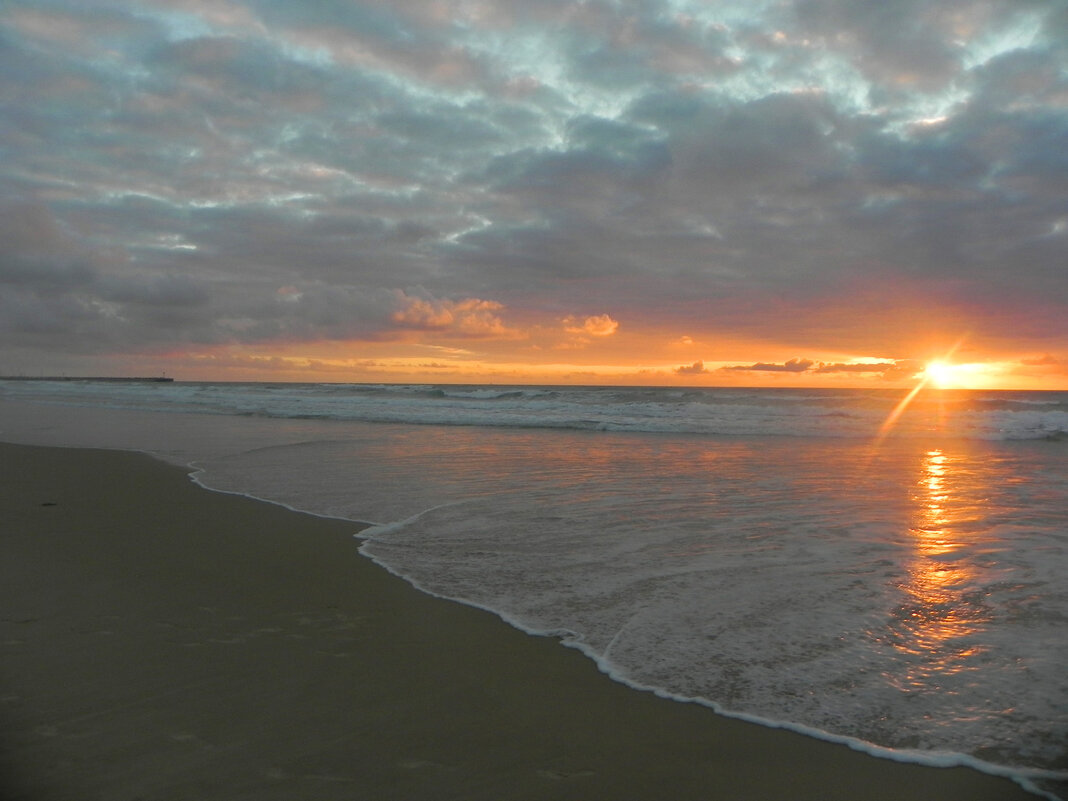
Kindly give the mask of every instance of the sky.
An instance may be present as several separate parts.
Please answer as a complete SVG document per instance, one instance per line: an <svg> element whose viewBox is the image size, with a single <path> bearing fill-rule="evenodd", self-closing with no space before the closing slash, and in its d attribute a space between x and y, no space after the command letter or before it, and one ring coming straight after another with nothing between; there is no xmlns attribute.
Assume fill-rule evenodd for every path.
<svg viewBox="0 0 1068 801"><path fill-rule="evenodd" d="M0 5L0 375L165 375L179 379L228 380L795 386L906 386L927 376L944 385L1068 389L1068 0L315 0L4 0Z"/></svg>

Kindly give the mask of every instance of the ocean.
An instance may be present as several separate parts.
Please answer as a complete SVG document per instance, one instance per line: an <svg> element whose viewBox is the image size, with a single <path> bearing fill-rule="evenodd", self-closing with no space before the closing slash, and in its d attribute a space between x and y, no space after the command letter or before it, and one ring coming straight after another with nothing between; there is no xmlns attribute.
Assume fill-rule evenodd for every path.
<svg viewBox="0 0 1068 801"><path fill-rule="evenodd" d="M936 764L965 764L1013 777L1056 798L1068 773L1068 393L923 390L902 410L903 390L854 390L0 381L0 439L12 442L143 450L194 469L201 484L367 525L352 547L429 593L489 609L524 631L555 636L588 655L616 680L727 714L849 744L885 757Z"/></svg>

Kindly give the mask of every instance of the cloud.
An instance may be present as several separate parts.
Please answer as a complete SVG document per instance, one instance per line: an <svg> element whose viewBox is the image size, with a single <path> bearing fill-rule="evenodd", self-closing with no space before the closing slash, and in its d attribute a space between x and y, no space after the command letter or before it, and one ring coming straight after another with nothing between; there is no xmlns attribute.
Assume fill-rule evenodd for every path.
<svg viewBox="0 0 1068 801"><path fill-rule="evenodd" d="M12 201L0 204L0 242L4 243L0 251L0 283L25 285L31 288L54 291L91 285L96 279L99 271L100 255L64 231L51 211L43 204Z"/></svg>
<svg viewBox="0 0 1068 801"><path fill-rule="evenodd" d="M814 372L821 373L838 373L842 372L851 373L884 373L896 367L896 363L890 362L868 363L824 363L820 362Z"/></svg>
<svg viewBox="0 0 1068 801"><path fill-rule="evenodd" d="M1061 360L1058 359L1050 354L1044 354L1043 356L1021 359L1021 364L1029 366L1057 366L1062 364Z"/></svg>
<svg viewBox="0 0 1068 801"><path fill-rule="evenodd" d="M398 307L391 315L392 322L401 328L417 330L443 332L456 336L477 338L514 336L515 332L506 328L498 314L504 307L498 302L473 298L468 298L457 301L409 296L403 292L396 292Z"/></svg>
<svg viewBox="0 0 1068 801"><path fill-rule="evenodd" d="M675 368L674 373L681 375L692 375L707 374L712 372L705 367L703 361L697 361L690 365L683 365Z"/></svg>
<svg viewBox="0 0 1068 801"><path fill-rule="evenodd" d="M1068 60L1063 9L1047 0L801 0L795 3L593 2L546 0L430 4L413 0L304 4L272 0L145 0L137 4L10 0L0 14L0 142L1 328L19 345L48 353L235 342L524 338L514 328L557 332L569 309L612 309L612 315L574 316L563 323L573 348L625 328L672 349L670 330L686 330L695 341L761 341L799 352L907 354L970 329L1008 354L1056 351L1067 338L1063 188L1068 179ZM863 376L868 368L796 361L731 369Z"/></svg>
<svg viewBox="0 0 1068 801"><path fill-rule="evenodd" d="M206 288L189 278L179 275L163 275L154 277L138 276L127 278L109 277L101 281L100 291L103 298L116 303L152 306L199 306L208 302L209 294Z"/></svg>
<svg viewBox="0 0 1068 801"><path fill-rule="evenodd" d="M960 24L954 25L956 15L963 13L981 14L986 10L971 2L927 3L914 0L891 0L877 4L858 2L835 2L831 0L805 0L796 5L796 18L803 32L833 46L846 56L852 64L879 86L912 85L927 88L941 87L963 69L961 47L954 47L954 38L962 35Z"/></svg>
<svg viewBox="0 0 1068 801"><path fill-rule="evenodd" d="M782 363L766 363L760 362L750 365L728 365L718 369L722 371L733 372L765 372L802 373L806 372L821 373L884 374L897 368L897 364L893 362L867 363L825 363L806 359L796 358ZM698 361L689 366L681 366L675 369L675 373L682 375L689 374L705 374L713 372L705 367L703 361Z"/></svg>
<svg viewBox="0 0 1068 801"><path fill-rule="evenodd" d="M771 363L758 363L746 366L739 365L722 367L721 370L727 371L783 372L790 373L799 373L806 372L816 364L813 360L796 358L781 364Z"/></svg>
<svg viewBox="0 0 1068 801"><path fill-rule="evenodd" d="M566 332L574 334L584 334L596 337L607 337L615 334L619 327L619 323L607 314L586 317L581 323L574 317L568 317L563 320Z"/></svg>
<svg viewBox="0 0 1068 801"><path fill-rule="evenodd" d="M275 294L278 301L284 303L297 303L302 299L303 294L298 288L288 285L279 288Z"/></svg>

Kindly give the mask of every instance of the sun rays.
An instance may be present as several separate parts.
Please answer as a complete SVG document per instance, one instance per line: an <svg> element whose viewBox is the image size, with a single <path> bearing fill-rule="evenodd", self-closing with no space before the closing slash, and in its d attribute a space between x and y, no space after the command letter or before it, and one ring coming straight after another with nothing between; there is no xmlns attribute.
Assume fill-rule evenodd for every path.
<svg viewBox="0 0 1068 801"><path fill-rule="evenodd" d="M966 388L966 375L974 372L983 365L957 365L951 362L952 357L965 341L966 336L962 336L946 353L943 357L928 361L919 376L918 382L902 399L894 408L880 427L876 440L880 443L891 430L919 393L931 384L937 389Z"/></svg>

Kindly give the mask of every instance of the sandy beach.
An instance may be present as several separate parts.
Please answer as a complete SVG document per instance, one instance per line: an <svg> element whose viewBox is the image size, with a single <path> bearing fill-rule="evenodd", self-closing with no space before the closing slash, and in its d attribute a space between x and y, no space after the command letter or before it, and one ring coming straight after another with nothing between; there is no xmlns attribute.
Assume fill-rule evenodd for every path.
<svg viewBox="0 0 1068 801"><path fill-rule="evenodd" d="M697 705L669 701L613 682L577 651L519 632L491 614L425 595L358 555L355 524L295 513L274 505L201 489L181 470L142 454L0 445L0 566L1 797L34 801L108 799L471 799L783 799L1021 801L1035 798L1010 781L962 768L931 768L885 760L797 734L725 718Z"/></svg>

